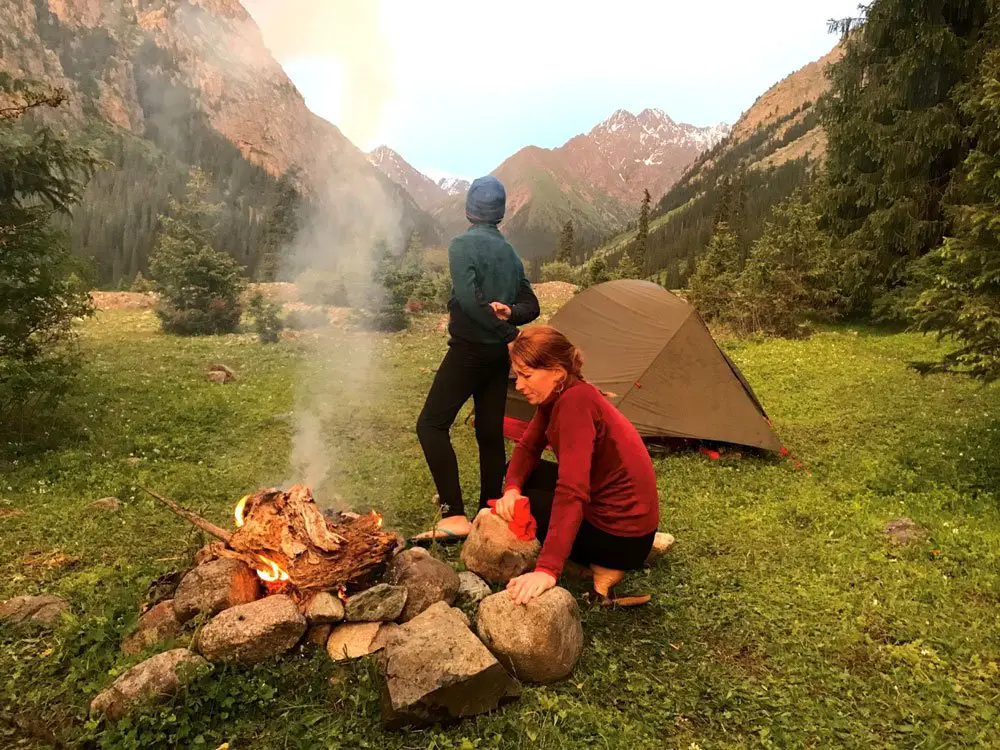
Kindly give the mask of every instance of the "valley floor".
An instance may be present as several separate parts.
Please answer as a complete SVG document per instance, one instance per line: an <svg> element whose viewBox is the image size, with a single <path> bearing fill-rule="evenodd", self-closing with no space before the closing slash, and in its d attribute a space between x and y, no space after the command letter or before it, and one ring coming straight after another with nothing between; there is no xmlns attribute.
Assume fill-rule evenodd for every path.
<svg viewBox="0 0 1000 750"><path fill-rule="evenodd" d="M520 700L494 714L420 732L388 733L380 728L375 670L365 661L338 669L323 652L303 652L253 668L218 667L170 706L107 728L89 722L86 711L91 697L137 660L118 651L151 580L186 566L202 541L192 528L134 489L139 484L154 488L220 524L229 524L235 500L253 489L294 478L314 482L321 502L384 513L387 524L409 534L433 521L432 488L412 427L446 342L435 318L419 318L410 333L388 336L301 333L269 347L250 334L180 340L162 336L149 309L104 310L82 328L87 363L80 391L69 404L77 419L45 453L0 450L0 599L23 593L60 593L76 613L49 635L0 630L0 747L216 747L228 741L231 748L584 748L1000 747L1000 389L946 376L919 376L906 363L936 354L934 341L920 336L831 327L804 341L726 342L726 349L751 381L787 446L806 466L749 457L712 462L697 453L656 459L666 529L678 538L673 552L640 583L656 595L650 607L631 611L584 611L585 652L572 678L555 686L526 688ZM467 489L474 494L476 447L464 411L454 431ZM882 532L887 522L907 515L927 530L926 538L908 547L891 546ZM203 372L217 361L233 367L239 379L225 386L209 384ZM123 502L117 514L91 509L88 503L109 495ZM299 423L296 406L308 402L318 420Z"/></svg>

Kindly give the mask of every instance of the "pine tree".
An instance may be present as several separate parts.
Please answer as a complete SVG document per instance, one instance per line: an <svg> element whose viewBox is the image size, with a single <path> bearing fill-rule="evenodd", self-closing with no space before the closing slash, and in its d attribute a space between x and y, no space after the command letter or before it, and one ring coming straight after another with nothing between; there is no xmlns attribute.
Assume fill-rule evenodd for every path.
<svg viewBox="0 0 1000 750"><path fill-rule="evenodd" d="M644 196L641 204L637 235L634 251L637 257L644 264L648 257L649 243L649 225L651 197L648 189L644 189Z"/></svg>
<svg viewBox="0 0 1000 750"><path fill-rule="evenodd" d="M560 234L556 254L556 261L566 263L572 263L575 249L574 244L574 230L572 218L564 224Z"/></svg>
<svg viewBox="0 0 1000 750"><path fill-rule="evenodd" d="M279 179L277 187L277 199L266 220L259 255L259 260L251 275L261 281L269 282L277 280L287 251L301 227L300 205L301 199L295 184L300 171L294 167Z"/></svg>
<svg viewBox="0 0 1000 750"><path fill-rule="evenodd" d="M641 266L634 258L634 250L622 252L618 265L615 271L614 277L618 279L639 279L643 277Z"/></svg>
<svg viewBox="0 0 1000 750"><path fill-rule="evenodd" d="M91 152L71 145L67 139L41 124L25 129L18 120L24 113L43 106L58 107L64 99L62 92L0 73L0 99L5 103L0 113L0 416L0 433L21 440L30 425L42 425L37 412L53 404L65 393L75 372L75 361L68 346L73 340L72 320L93 312L85 287L75 273L68 237L53 228L53 218L66 215L79 199L98 162Z"/></svg>
<svg viewBox="0 0 1000 750"><path fill-rule="evenodd" d="M920 329L955 339L960 345L944 359L945 367L965 371L988 382L1000 379L1000 221L1000 132L996 125L1000 118L1000 22L994 20L989 31L990 49L986 53L977 78L960 91L961 110L971 124L967 135L975 146L960 169L950 196L954 204L949 211L956 231L924 261L921 270L931 281L912 310Z"/></svg>
<svg viewBox="0 0 1000 750"><path fill-rule="evenodd" d="M156 312L165 331L181 335L228 333L237 330L241 316L240 295L245 286L241 268L232 257L213 248L211 242L216 232L221 206L210 199L211 187L205 173L193 168L184 201L171 201L169 214L160 217L161 229L154 252L150 259L150 271L160 297Z"/></svg>
<svg viewBox="0 0 1000 750"><path fill-rule="evenodd" d="M706 252L698 262L695 272L689 280L691 300L703 317L709 320L724 319L729 315L737 280L741 271L740 260L740 250L737 238L725 222L718 224Z"/></svg>
<svg viewBox="0 0 1000 750"><path fill-rule="evenodd" d="M950 226L942 204L954 170L967 155L961 118L954 96L956 86L971 74L981 53L978 42L990 13L990 0L878 0L867 7L866 19L847 39L845 57L831 70L832 89L823 106L823 122L828 135L825 221L843 247L843 284L851 312L893 319L903 318L903 306L911 294L911 263L939 245Z"/></svg>

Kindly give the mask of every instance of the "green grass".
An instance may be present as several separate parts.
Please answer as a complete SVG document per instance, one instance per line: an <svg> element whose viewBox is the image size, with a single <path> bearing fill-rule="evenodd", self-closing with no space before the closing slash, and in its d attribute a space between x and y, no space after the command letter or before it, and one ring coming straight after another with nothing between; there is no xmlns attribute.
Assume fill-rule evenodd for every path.
<svg viewBox="0 0 1000 750"><path fill-rule="evenodd" d="M309 393L320 406L334 471L317 496L362 510L377 508L406 534L431 522L431 485L412 428L445 343L429 318L404 335L375 337L338 333L320 358L309 336L267 347L246 335L185 340L163 337L147 312L106 312L83 327L87 367L73 406L78 423L48 452L18 454L9 446L0 465L0 597L47 591L68 597L76 613L50 634L0 629L0 747L145 747L330 748L623 747L637 748L1000 747L1000 629L1000 517L996 479L1000 474L1000 390L945 376L919 377L905 363L935 355L934 341L917 336L833 327L805 341L725 342L725 346L754 385L788 448L808 467L750 457L712 462L695 453L656 459L666 527L679 539L673 555L634 584L657 594L649 608L625 612L584 611L586 648L572 678L554 686L526 688L521 699L498 713L420 732L386 733L379 725L375 672L366 661L337 669L323 653L301 652L255 668L217 668L170 705L109 728L88 721L87 705L96 692L136 661L117 650L151 580L185 566L202 539L188 526L133 488L152 486L219 523L228 523L234 502L248 490L287 479L295 402ZM906 514L928 529L927 539L907 548L891 547L880 532L887 521ZM468 491L475 493L475 449L471 428L458 424L454 433ZM215 361L233 366L240 380L227 386L210 385L202 374ZM110 494L124 501L117 515L90 510L87 503Z"/></svg>

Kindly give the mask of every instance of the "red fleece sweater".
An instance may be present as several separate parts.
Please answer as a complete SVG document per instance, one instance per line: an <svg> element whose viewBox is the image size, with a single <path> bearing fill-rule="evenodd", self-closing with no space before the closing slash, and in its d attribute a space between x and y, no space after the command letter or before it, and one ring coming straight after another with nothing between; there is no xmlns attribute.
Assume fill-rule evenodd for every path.
<svg viewBox="0 0 1000 750"><path fill-rule="evenodd" d="M536 568L548 572L558 578L570 553L582 520L610 534L625 537L640 537L655 531L659 523L659 504L654 470L649 454L636 429L593 385L578 380L553 399L539 407L514 451L506 478L505 489L521 489L548 443L558 458L558 477L548 531Z"/></svg>

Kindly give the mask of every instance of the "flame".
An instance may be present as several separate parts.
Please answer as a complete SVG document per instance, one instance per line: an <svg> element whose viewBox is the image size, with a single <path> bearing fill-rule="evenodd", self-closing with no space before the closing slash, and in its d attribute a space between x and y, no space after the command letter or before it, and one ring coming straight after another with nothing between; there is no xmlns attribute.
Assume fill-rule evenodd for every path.
<svg viewBox="0 0 1000 750"><path fill-rule="evenodd" d="M245 506L250 496L246 494L238 503L234 511L235 521L237 528L242 527L245 522L244 516Z"/></svg>
<svg viewBox="0 0 1000 750"><path fill-rule="evenodd" d="M258 557L265 565L269 566L269 570L265 571L258 568L257 573L262 580L269 582L285 581L289 580L289 574L285 571L274 561L258 553Z"/></svg>
<svg viewBox="0 0 1000 750"><path fill-rule="evenodd" d="M346 590L344 586L339 586L337 593L338 598L340 598L342 602L346 603L348 600L348 596Z"/></svg>
<svg viewBox="0 0 1000 750"><path fill-rule="evenodd" d="M375 529L381 529L384 521L382 516L372 509L371 514L375 519Z"/></svg>

